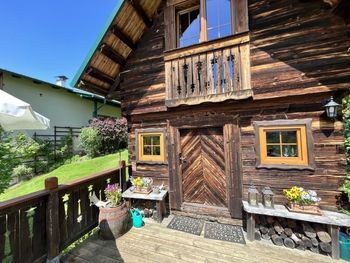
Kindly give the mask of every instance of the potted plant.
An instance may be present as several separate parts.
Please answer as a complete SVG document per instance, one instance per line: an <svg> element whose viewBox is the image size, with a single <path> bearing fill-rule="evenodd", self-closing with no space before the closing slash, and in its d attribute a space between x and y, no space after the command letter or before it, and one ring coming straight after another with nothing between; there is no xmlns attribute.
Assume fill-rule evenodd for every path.
<svg viewBox="0 0 350 263"><path fill-rule="evenodd" d="M319 206L319 203L322 199L318 197L316 192L312 190L305 190L301 187L293 186L292 188L287 190L283 190L285 196L288 200L289 202L287 206L288 209L293 212L307 213L312 214L320 215L321 213Z"/></svg>
<svg viewBox="0 0 350 263"><path fill-rule="evenodd" d="M99 220L100 236L104 239L115 239L120 236L124 234L131 226L131 220L129 211L126 205L122 200L122 191L118 184L108 184L104 192L107 200L104 202L99 201Z"/></svg>
<svg viewBox="0 0 350 263"><path fill-rule="evenodd" d="M137 177L137 178L132 179L132 183L133 185L136 189L136 190L140 192L143 186L143 181L141 177Z"/></svg>

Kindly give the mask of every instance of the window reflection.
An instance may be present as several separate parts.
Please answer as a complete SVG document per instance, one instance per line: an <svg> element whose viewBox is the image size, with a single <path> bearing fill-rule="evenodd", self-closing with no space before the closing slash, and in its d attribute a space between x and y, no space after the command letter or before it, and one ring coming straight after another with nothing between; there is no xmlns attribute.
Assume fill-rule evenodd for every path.
<svg viewBox="0 0 350 263"><path fill-rule="evenodd" d="M266 134L266 144L267 156L270 157L298 157L298 150L297 133L296 129L291 131L267 131Z"/></svg>
<svg viewBox="0 0 350 263"><path fill-rule="evenodd" d="M157 155L161 155L160 150L160 136L143 135L143 154L146 155L153 155L151 156Z"/></svg>
<svg viewBox="0 0 350 263"><path fill-rule="evenodd" d="M194 9L183 12L179 14L179 43L180 47L188 46L191 45L199 43L200 37L200 22L199 7L194 8Z"/></svg>
<svg viewBox="0 0 350 263"><path fill-rule="evenodd" d="M207 26L208 40L211 40L227 36L231 34L231 9L230 0L206 0L207 18Z"/></svg>

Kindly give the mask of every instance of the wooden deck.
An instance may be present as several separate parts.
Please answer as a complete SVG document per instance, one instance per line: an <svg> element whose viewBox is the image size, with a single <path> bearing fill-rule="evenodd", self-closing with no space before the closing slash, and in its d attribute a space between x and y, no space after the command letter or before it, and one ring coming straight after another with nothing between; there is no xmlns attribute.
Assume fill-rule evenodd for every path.
<svg viewBox="0 0 350 263"><path fill-rule="evenodd" d="M202 236L197 236L165 228L170 219L166 219L162 224L147 222L143 228L139 229L134 228L116 241L108 241L100 240L97 236L93 236L63 257L61 262L71 263L76 262L80 262L84 263L91 262L101 262L105 263L114 262L159 262L163 263L168 262L242 262L264 262L275 263L280 262L301 263L308 262L312 263L316 262L320 263L327 262L343 262L334 260L329 257L306 251L293 250L282 247L276 247L263 241L251 243L248 240L246 245L207 239Z"/></svg>

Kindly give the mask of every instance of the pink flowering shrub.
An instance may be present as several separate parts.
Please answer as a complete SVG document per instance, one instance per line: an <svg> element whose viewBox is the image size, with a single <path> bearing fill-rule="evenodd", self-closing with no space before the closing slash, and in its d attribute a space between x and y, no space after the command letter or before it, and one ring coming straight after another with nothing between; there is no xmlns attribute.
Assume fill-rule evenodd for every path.
<svg viewBox="0 0 350 263"><path fill-rule="evenodd" d="M115 119L117 118L93 118L89 126L97 130L99 134L102 138L102 143L100 152L104 154L114 153L120 149L126 148L127 144L127 120L124 118Z"/></svg>

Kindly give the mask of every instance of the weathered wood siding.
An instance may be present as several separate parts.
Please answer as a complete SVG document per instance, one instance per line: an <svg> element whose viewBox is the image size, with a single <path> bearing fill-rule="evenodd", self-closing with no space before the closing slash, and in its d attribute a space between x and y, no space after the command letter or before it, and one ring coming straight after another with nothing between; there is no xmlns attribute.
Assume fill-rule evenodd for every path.
<svg viewBox="0 0 350 263"><path fill-rule="evenodd" d="M329 7L321 1L313 1L285 0L271 1L249 0L249 14L251 41L251 62L252 84L254 91L254 98L258 99L321 92L349 88L350 76L350 57L347 51L350 45L350 39L348 33L349 28L342 17L334 15Z"/></svg>
<svg viewBox="0 0 350 263"><path fill-rule="evenodd" d="M320 105L321 100L327 98L329 94L317 94L313 96L301 96L293 99L285 98L266 100L256 103L251 100L242 101L239 105L235 103L228 103L213 107L204 106L183 108L175 112L160 113L156 114L136 115L131 118L130 151L130 159L136 170L134 174L154 177L156 181L168 183L168 168L166 164L162 165L136 164L134 128L142 128L167 127L167 121L172 122L185 117L193 121L188 121L189 124L199 121L204 121L208 118L219 119L223 116L232 116L239 115L239 123L241 134L241 162L242 176L243 198L247 198L247 188L252 183L259 187L270 186L277 196L277 202L283 201L282 190L295 185L302 186L306 188L316 190L322 199L322 204L334 206L340 193L339 188L344 181L346 174L346 160L343 145L343 127L341 121L331 121L324 116L324 111ZM284 119L303 119L312 118L312 131L314 143L314 149L315 171L301 171L293 170L283 171L275 169L256 169L256 163L254 121Z"/></svg>
<svg viewBox="0 0 350 263"><path fill-rule="evenodd" d="M129 159L133 166L134 175L153 177L157 182L169 184L168 164L154 164L136 163L135 129L156 128L165 128L168 132L166 139L168 144L169 123L186 117L191 121L205 120L209 117L238 115L241 135L241 163L234 165L235 169L242 170L243 198L246 198L247 187L251 182L260 187L268 184L276 193L278 202L282 201L282 189L296 185L317 190L322 199L322 204L335 205L340 186L345 179L346 163L343 147L343 127L339 121L328 121L319 102L334 94L337 89L342 89L349 85L350 57L345 53L349 45L349 39L346 35L346 27L342 19L333 15L318 2L301 2L294 0L265 1L249 0L251 38L252 85L254 93L253 99L166 109L165 104L164 26L163 10L157 13L153 25L144 35L138 43L138 47L130 57L122 75L121 89L123 114L129 119ZM260 120L291 119L303 119L312 117L316 171L287 171L255 169L255 141L253 122ZM297 96L310 93L310 96Z"/></svg>
<svg viewBox="0 0 350 263"><path fill-rule="evenodd" d="M138 46L135 52L130 56L122 74L121 93L122 109L125 114L142 114L150 112L166 111L165 102L165 85L164 48L164 16L163 11L159 11L154 18L153 26L147 31L138 43Z"/></svg>
<svg viewBox="0 0 350 263"><path fill-rule="evenodd" d="M277 107L276 109L263 111L252 116L242 116L240 120L241 128L242 165L243 179L243 190L244 198L247 199L247 190L250 184L254 183L261 191L264 186L270 186L276 195L277 202L285 202L283 195L283 190L295 186L301 186L307 189L311 189L316 190L322 200L321 204L328 205L335 205L337 201L337 197L340 193L339 188L345 178L346 172L346 160L343 145L344 140L343 135L343 129L341 121L332 122L323 117L325 116L317 101L304 105L298 105L300 109L294 112L288 107ZM286 171L274 169L255 169L256 160L255 135L253 123L255 121L281 119L299 119L312 118L312 131L314 142L314 151L315 171L306 171L290 170Z"/></svg>

